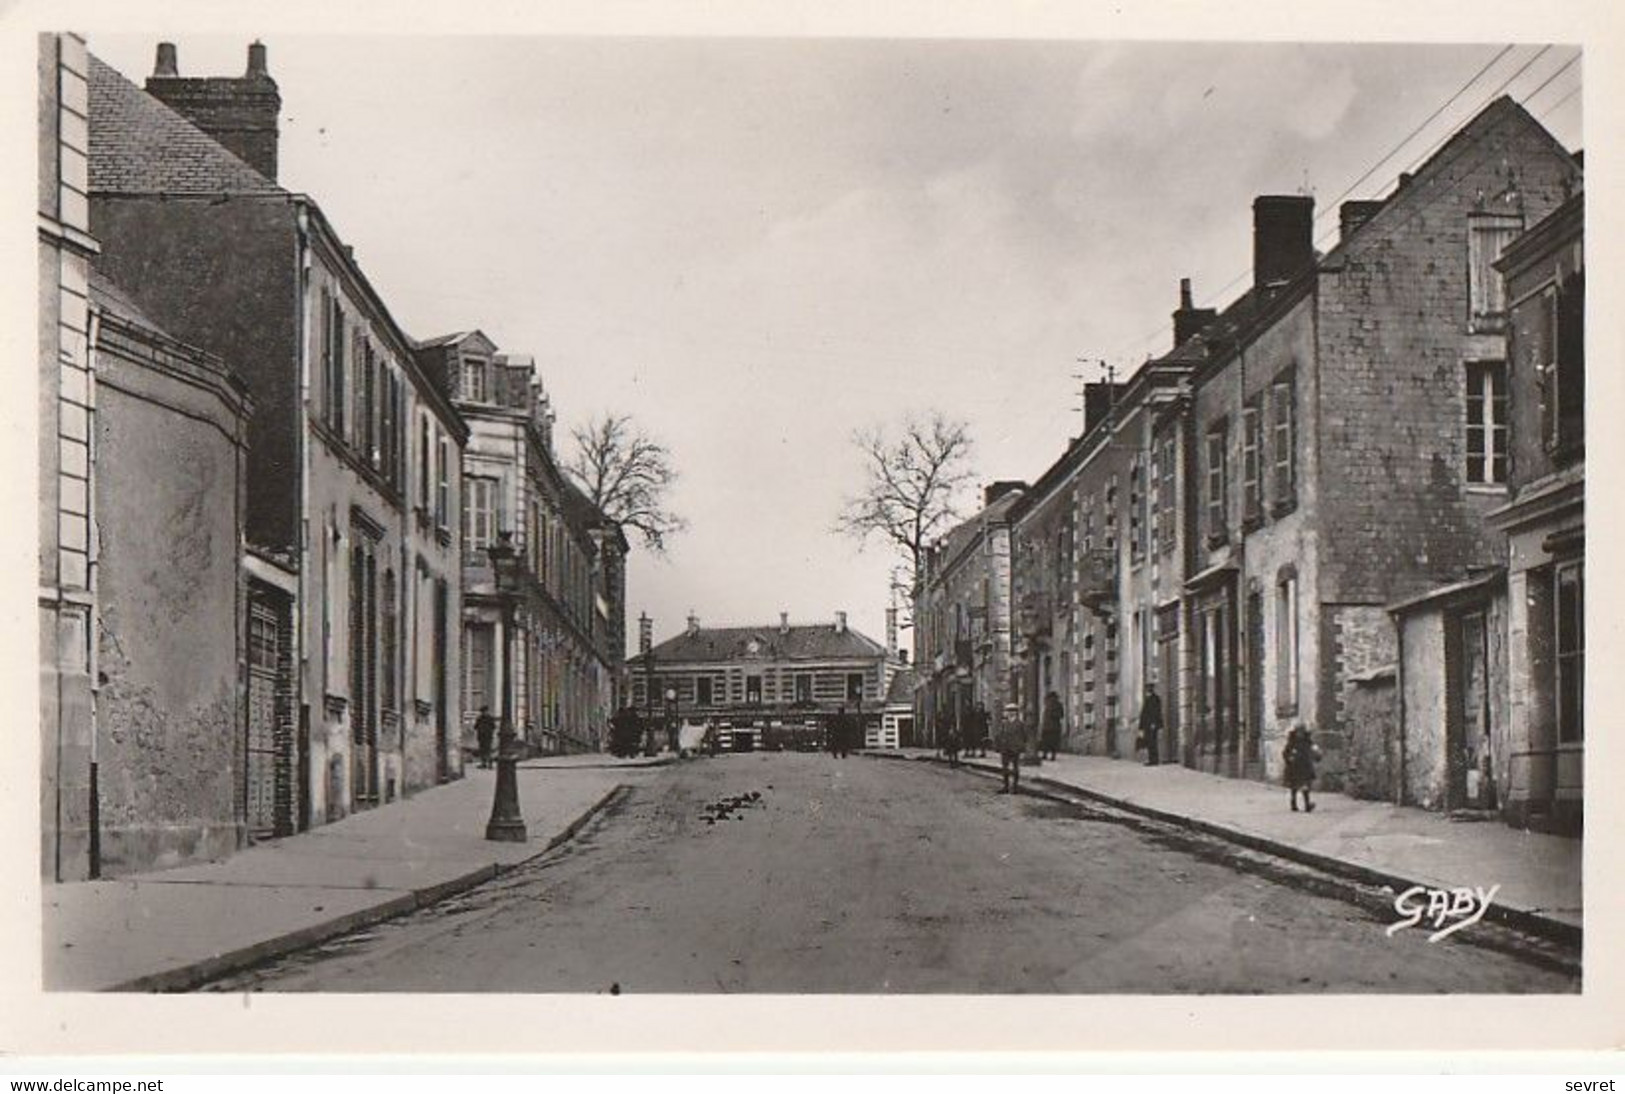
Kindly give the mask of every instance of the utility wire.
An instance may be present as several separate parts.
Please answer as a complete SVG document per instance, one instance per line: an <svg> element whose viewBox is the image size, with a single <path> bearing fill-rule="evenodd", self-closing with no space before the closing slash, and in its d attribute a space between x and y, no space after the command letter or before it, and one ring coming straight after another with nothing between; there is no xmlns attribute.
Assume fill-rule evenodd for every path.
<svg viewBox="0 0 1625 1094"><path fill-rule="evenodd" d="M1390 160L1430 124L1446 111L1492 68L1504 58L1516 45L1509 45L1504 47L1451 95L1422 123L1378 160L1318 216L1317 220L1330 215L1340 202ZM1553 47L1547 45L1542 47L1482 100L1477 110L1482 110ZM1242 271L1214 292L1210 298L1221 298L1252 274L1251 268ZM1129 354L1163 334L1161 326L1157 330L1124 345ZM1455 134L1453 130L1435 142L1411 164L1421 163Z"/></svg>

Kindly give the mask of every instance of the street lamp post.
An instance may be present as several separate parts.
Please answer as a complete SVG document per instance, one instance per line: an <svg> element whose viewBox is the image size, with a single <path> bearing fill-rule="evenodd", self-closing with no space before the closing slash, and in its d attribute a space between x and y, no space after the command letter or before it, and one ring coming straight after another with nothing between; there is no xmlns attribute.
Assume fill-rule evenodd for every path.
<svg viewBox="0 0 1625 1094"><path fill-rule="evenodd" d="M674 688L668 687L665 692L665 718L668 749L675 755L679 752L678 730L676 724L675 717L677 694Z"/></svg>
<svg viewBox="0 0 1625 1094"><path fill-rule="evenodd" d="M494 571L503 624L502 663L503 690L497 761L497 775L492 810L486 831L486 840L508 842L526 842L529 836L521 812L517 784L518 745L514 727L513 692L513 632L515 627L517 592L514 570L516 559L509 532L499 533L497 542L487 548Z"/></svg>

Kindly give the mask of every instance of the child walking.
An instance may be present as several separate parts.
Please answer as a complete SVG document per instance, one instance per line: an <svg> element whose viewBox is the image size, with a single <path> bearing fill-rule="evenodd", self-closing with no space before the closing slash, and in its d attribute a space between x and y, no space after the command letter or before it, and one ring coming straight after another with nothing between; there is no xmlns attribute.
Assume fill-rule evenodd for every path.
<svg viewBox="0 0 1625 1094"><path fill-rule="evenodd" d="M1310 796L1310 789L1316 774L1315 763L1319 753L1307 728L1300 723L1289 733L1285 746L1283 756L1285 763L1285 781L1291 793L1291 811L1298 811L1298 795L1301 789L1305 812L1312 812L1315 808Z"/></svg>

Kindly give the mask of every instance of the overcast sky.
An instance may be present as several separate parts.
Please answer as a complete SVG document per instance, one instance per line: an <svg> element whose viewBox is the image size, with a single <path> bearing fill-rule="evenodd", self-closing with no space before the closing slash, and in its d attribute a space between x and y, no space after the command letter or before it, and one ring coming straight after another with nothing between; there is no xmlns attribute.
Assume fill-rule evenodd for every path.
<svg viewBox="0 0 1625 1094"><path fill-rule="evenodd" d="M480 327L507 351L534 354L565 428L606 410L629 413L672 450L682 478L671 501L692 524L662 563L639 553L630 570L629 615L652 614L659 639L679 629L690 609L712 624L827 620L844 608L858 628L881 640L890 557L881 543L862 551L829 531L843 498L861 485L851 431L934 407L971 423L979 481L1037 478L1078 429L1076 357L1112 359L1121 374L1166 345L1180 277L1193 278L1198 306L1224 306L1241 290L1250 261L1252 197L1264 193L1314 193L1322 231L1336 232L1336 199L1501 52L1500 44L1452 46L1128 44L1082 42L265 36L282 99L281 183L316 198L411 336ZM1375 197L1504 84L1570 148L1581 146L1578 50L1517 46L1349 197ZM177 37L181 75L239 75L247 38ZM155 38L91 33L90 48L139 84L151 70Z"/></svg>

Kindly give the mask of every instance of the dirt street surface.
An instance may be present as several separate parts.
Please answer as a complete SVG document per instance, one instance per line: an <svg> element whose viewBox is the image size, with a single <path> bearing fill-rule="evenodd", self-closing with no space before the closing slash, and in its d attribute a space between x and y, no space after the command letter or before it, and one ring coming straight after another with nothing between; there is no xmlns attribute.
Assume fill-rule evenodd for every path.
<svg viewBox="0 0 1625 1094"><path fill-rule="evenodd" d="M1377 892L1362 902L1338 898L1347 888L1308 871L1106 811L999 793L995 781L934 765L796 754L760 754L696 760L664 768L561 850L461 897L211 986L232 991L954 993L1575 992L1578 975L1538 944L1484 922L1434 945L1415 929L1390 938L1383 929L1396 918Z"/></svg>

